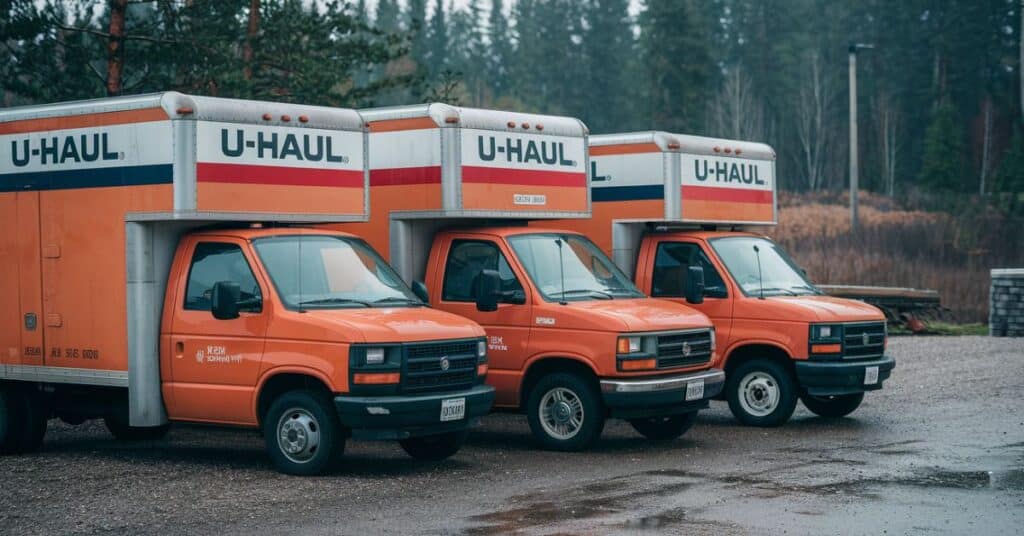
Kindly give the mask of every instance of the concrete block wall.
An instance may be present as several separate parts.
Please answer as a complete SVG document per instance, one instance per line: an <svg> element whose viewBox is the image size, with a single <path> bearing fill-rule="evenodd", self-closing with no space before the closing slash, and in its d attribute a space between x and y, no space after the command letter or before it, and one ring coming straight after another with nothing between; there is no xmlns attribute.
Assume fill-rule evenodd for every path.
<svg viewBox="0 0 1024 536"><path fill-rule="evenodd" d="M1024 268L1017 269L991 269L989 328L990 336L1009 337L1024 337Z"/></svg>

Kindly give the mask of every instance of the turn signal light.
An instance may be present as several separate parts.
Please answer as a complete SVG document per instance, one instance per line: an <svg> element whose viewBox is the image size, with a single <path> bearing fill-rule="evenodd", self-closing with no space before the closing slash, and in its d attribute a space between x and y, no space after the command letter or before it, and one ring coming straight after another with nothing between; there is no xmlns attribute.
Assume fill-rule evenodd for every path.
<svg viewBox="0 0 1024 536"><path fill-rule="evenodd" d="M480 376L486 375L486 374L488 370L488 364L484 363L477 365L477 375Z"/></svg>
<svg viewBox="0 0 1024 536"><path fill-rule="evenodd" d="M621 370L625 371L648 370L656 368L656 359L644 359L642 360L626 360L620 361L620 366Z"/></svg>
<svg viewBox="0 0 1024 536"><path fill-rule="evenodd" d="M816 344L811 346L811 352L817 354L837 354L841 352L841 344Z"/></svg>
<svg viewBox="0 0 1024 536"><path fill-rule="evenodd" d="M396 384L400 382L400 373L355 373L353 382L356 384L369 385Z"/></svg>

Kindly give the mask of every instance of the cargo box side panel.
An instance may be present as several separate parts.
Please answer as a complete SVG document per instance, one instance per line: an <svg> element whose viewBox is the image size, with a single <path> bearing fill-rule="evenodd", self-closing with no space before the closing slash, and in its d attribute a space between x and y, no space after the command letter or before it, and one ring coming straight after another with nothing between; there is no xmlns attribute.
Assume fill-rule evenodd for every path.
<svg viewBox="0 0 1024 536"><path fill-rule="evenodd" d="M361 220L366 214L363 132L275 126L264 126L199 120L196 124L196 210L200 212L339 215Z"/></svg>
<svg viewBox="0 0 1024 536"><path fill-rule="evenodd" d="M0 272L0 296L3 296L4 305L0 310L0 365L42 365L43 329L39 322L42 313L39 264L40 259L38 207L38 192L0 193L0 227L6 231L0 237Z"/></svg>
<svg viewBox="0 0 1024 536"><path fill-rule="evenodd" d="M692 154L681 154L681 217L682 221L763 224L775 224L775 192L774 161L762 160Z"/></svg>
<svg viewBox="0 0 1024 536"><path fill-rule="evenodd" d="M148 212L169 211L173 208L171 185L55 190L41 193L42 262L44 307L43 319L46 339L45 362L47 366L126 372L128 365L126 302L125 213L132 211Z"/></svg>
<svg viewBox="0 0 1024 536"><path fill-rule="evenodd" d="M586 138L468 129L461 129L461 208L468 211L481 211L579 214L589 211L587 185Z"/></svg>
<svg viewBox="0 0 1024 536"><path fill-rule="evenodd" d="M365 239L383 255L389 256L389 240L390 212L438 210L442 207L441 180L441 131L431 119L421 118L417 120L382 121L371 123L369 158L370 168L370 218L368 223L345 224L334 228L355 234Z"/></svg>

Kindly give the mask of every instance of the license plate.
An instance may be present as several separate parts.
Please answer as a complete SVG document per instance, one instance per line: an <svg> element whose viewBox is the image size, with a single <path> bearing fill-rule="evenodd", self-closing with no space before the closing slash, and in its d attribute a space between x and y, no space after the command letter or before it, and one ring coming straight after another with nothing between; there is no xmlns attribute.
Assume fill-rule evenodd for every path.
<svg viewBox="0 0 1024 536"><path fill-rule="evenodd" d="M865 370L864 385L872 385L877 384L879 376L879 366L873 366L871 367L867 367Z"/></svg>
<svg viewBox="0 0 1024 536"><path fill-rule="evenodd" d="M465 416L465 398L455 398L453 399L444 399L441 406L440 419L441 422L451 421L463 419Z"/></svg>
<svg viewBox="0 0 1024 536"><path fill-rule="evenodd" d="M704 396L704 379L693 381L687 384L685 399L686 401L701 400Z"/></svg>

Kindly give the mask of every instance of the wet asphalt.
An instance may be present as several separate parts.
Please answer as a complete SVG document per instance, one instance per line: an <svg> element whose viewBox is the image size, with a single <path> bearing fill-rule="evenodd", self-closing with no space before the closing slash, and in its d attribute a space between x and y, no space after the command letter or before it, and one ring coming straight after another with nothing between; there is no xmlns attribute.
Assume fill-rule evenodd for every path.
<svg viewBox="0 0 1024 536"><path fill-rule="evenodd" d="M869 394L860 409L848 418L826 422L799 406L790 424L778 429L744 428L733 420L725 403L715 403L684 438L663 444L646 441L623 422L610 421L596 450L574 454L539 451L532 445L524 416L491 415L456 457L435 465L414 462L392 443L349 443L344 467L334 476L296 479L275 473L263 452L261 437L251 432L178 426L165 440L153 443L115 443L97 421L74 427L52 421L43 450L33 455L0 458L0 534L128 533L193 534L509 534L1020 534L1024 513L1024 340L977 337L894 338L889 345L898 367L882 391Z"/></svg>

